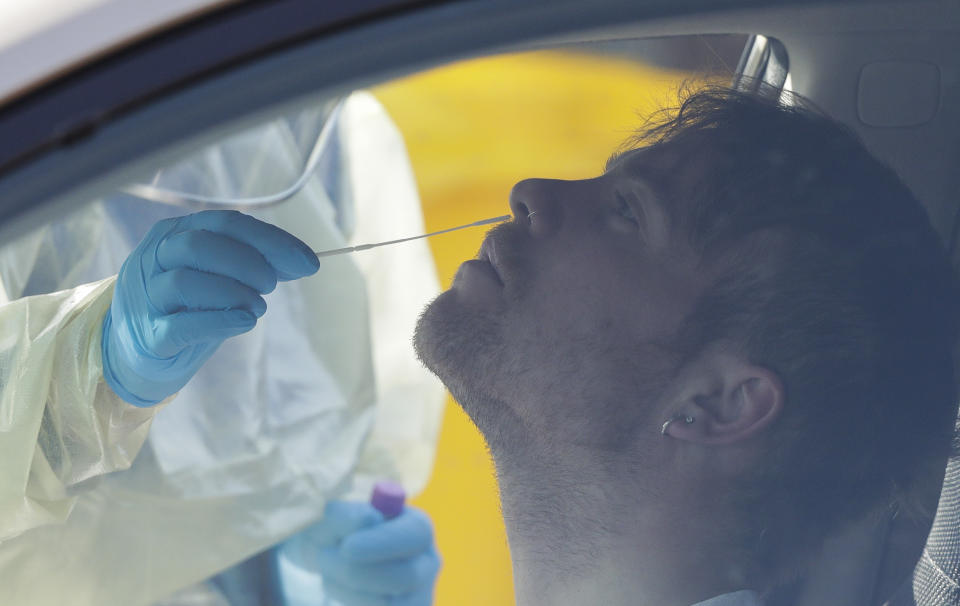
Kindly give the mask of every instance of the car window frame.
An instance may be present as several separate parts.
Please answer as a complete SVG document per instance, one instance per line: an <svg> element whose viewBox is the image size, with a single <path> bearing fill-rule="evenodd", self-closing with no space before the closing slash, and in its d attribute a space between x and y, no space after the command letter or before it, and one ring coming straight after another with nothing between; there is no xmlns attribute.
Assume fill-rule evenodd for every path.
<svg viewBox="0 0 960 606"><path fill-rule="evenodd" d="M0 107L0 244L138 176L134 164L174 157L171 148L201 133L215 133L323 91L334 96L360 86L455 59L547 37L653 19L752 6L750 0L643 0L602 0L588 4L573 0L483 1L408 1L366 0L348 5L291 0L284 2L255 2L229 6L140 42L68 74ZM777 4L810 4L805 0L787 0Z"/></svg>

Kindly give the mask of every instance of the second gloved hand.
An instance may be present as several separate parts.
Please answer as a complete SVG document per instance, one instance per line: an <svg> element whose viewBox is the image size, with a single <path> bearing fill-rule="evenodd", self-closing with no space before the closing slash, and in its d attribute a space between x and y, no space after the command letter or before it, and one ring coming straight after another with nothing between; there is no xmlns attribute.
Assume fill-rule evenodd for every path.
<svg viewBox="0 0 960 606"><path fill-rule="evenodd" d="M327 504L323 519L280 545L275 551L281 593L285 606L316 606L334 603L344 606L428 606L432 605L434 585L440 568L440 559L434 544L432 525L426 514L415 508L406 506L398 517L387 520L370 503L335 501ZM318 576L322 578L322 593Z"/></svg>
<svg viewBox="0 0 960 606"><path fill-rule="evenodd" d="M273 291L278 281L291 280L315 273L320 263L307 245L281 229L235 211L207 211L157 222L125 261L118 276L111 306L104 319L102 349L104 377L116 394L133 405L144 406L154 405L180 389L226 338L251 330L267 307L261 295Z"/></svg>

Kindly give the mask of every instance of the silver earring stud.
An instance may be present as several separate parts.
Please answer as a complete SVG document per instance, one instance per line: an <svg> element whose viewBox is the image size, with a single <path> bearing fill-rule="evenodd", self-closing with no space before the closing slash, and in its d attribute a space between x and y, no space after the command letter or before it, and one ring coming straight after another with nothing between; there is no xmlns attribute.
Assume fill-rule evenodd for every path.
<svg viewBox="0 0 960 606"><path fill-rule="evenodd" d="M675 414L665 421L662 426L660 431L661 435L666 435L668 429L670 425L674 422L679 421L683 421L684 424L689 425L695 422L695 417L685 414L679 413Z"/></svg>
<svg viewBox="0 0 960 606"><path fill-rule="evenodd" d="M531 212L527 214L528 220L531 220L534 215L537 214L538 210L537 212L536 210Z"/></svg>

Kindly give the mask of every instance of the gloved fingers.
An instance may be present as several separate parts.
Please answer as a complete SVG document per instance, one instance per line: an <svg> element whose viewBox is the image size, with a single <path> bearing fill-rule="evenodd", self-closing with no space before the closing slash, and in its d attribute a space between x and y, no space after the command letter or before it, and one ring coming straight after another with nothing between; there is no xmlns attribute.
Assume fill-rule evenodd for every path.
<svg viewBox="0 0 960 606"><path fill-rule="evenodd" d="M201 230L188 230L172 234L163 239L157 247L156 256L160 269L168 271L179 268L187 268L231 278L265 294L273 291L277 283L277 271L272 267L258 250L247 244L222 234Z"/></svg>
<svg viewBox="0 0 960 606"><path fill-rule="evenodd" d="M320 521L304 530L301 534L312 547L318 548L333 546L337 544L346 537L362 529L382 523L384 519L383 514L368 503L345 501L329 501L325 507L323 517Z"/></svg>
<svg viewBox="0 0 960 606"><path fill-rule="evenodd" d="M362 529L346 537L341 544L340 551L343 557L355 563L370 563L410 557L428 551L433 546L433 529L429 517L418 509L407 506L399 516L378 525Z"/></svg>
<svg viewBox="0 0 960 606"><path fill-rule="evenodd" d="M279 547L284 556L301 568L312 570L317 570L316 556L321 548L339 546L343 538L361 529L379 524L384 521L383 515L368 503L347 501L331 501L326 504L321 520L299 532L288 539Z"/></svg>
<svg viewBox="0 0 960 606"><path fill-rule="evenodd" d="M173 217L160 220L153 224L141 241L138 247L150 247L152 243L160 240L167 235L174 232L178 223L180 222L181 217Z"/></svg>
<svg viewBox="0 0 960 606"><path fill-rule="evenodd" d="M249 311L259 318L266 312L266 303L256 290L231 278L192 269L181 268L163 272L152 277L146 284L147 296L152 305L166 315L184 311L207 311L241 309Z"/></svg>
<svg viewBox="0 0 960 606"><path fill-rule="evenodd" d="M226 339L247 332L256 325L256 317L250 311L238 309L223 311L189 311L163 316L153 321L152 343L147 344L156 357L165 358L174 356L186 347L194 344Z"/></svg>
<svg viewBox="0 0 960 606"><path fill-rule="evenodd" d="M296 545L296 554L302 554L297 563L301 566L313 569L314 554L321 548L338 545L344 538L360 530L383 522L383 515L368 503L349 501L329 501L323 511L323 518L318 522L306 528L286 541Z"/></svg>
<svg viewBox="0 0 960 606"><path fill-rule="evenodd" d="M177 231L204 230L218 233L244 243L256 249L275 270L280 281L300 278L315 273L319 267L319 260L307 245L296 237L277 227L236 211L222 210L210 210L182 217L178 220Z"/></svg>
<svg viewBox="0 0 960 606"><path fill-rule="evenodd" d="M432 586L440 567L439 557L432 550L414 557L371 564L357 564L344 559L336 547L327 547L317 552L317 561L318 569L325 581L328 579L350 589L399 596L416 591L425 586Z"/></svg>
<svg viewBox="0 0 960 606"><path fill-rule="evenodd" d="M351 589L333 581L329 581L324 578L323 591L324 597L329 599L341 606L392 606L392 602L390 597L375 593Z"/></svg>

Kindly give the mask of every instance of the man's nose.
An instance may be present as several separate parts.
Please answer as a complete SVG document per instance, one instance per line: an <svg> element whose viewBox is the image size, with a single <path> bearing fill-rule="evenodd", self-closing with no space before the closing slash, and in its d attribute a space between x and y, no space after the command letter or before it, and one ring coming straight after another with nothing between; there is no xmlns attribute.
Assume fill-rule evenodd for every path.
<svg viewBox="0 0 960 606"><path fill-rule="evenodd" d="M563 198L570 194L566 190L570 188L571 182L551 179L526 179L514 185L510 194L510 206L516 221L522 225L526 225L533 236L540 237L548 237L557 231L564 222L565 206L562 202Z"/></svg>

